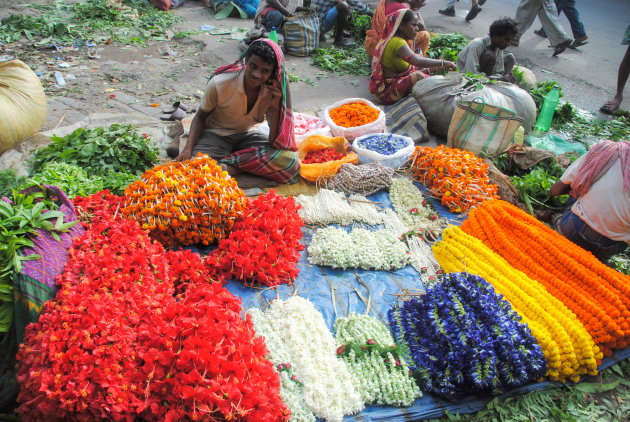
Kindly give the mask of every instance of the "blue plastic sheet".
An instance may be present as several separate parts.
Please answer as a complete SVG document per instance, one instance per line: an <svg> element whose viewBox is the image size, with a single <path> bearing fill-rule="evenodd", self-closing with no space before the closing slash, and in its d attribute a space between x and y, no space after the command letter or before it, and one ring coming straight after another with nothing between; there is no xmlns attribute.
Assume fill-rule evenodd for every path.
<svg viewBox="0 0 630 422"><path fill-rule="evenodd" d="M370 314L387 323L387 310L398 298L394 295L404 289L424 289L418 273L411 265L396 271L339 270L308 264L306 249L314 233L314 229L304 228L302 243L305 248L301 253L298 265L300 273L292 286L283 285L273 289L250 288L237 281L230 281L225 285L229 291L242 298L243 309L254 307L263 308L271 301L277 298L285 299L295 294L310 300L323 315L326 322L332 332L336 318L345 316L352 312L365 313L366 305L359 297L357 290L365 299L370 301ZM413 421L444 416L445 412L456 413L472 413L483 409L494 396L483 396L471 395L456 403L444 401L425 393L409 407L401 408L378 406L370 406L359 414L345 417L343 421L355 421L360 422L383 421L394 422ZM558 387L563 384L548 382L528 385L506 393L502 397L523 394L531 391ZM462 221L461 215L452 214L436 200L427 198L441 215L448 220L450 224L459 225ZM599 369L603 369L619 361L630 357L630 347L604 360ZM392 207L387 193L381 192L367 197L371 201L380 202L382 207ZM369 292L359 280L357 274L369 287Z"/></svg>

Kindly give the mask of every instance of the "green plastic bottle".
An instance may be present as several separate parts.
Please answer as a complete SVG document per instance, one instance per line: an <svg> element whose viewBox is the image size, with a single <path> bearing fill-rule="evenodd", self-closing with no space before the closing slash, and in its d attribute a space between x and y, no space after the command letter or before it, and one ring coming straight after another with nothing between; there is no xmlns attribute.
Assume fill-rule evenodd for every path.
<svg viewBox="0 0 630 422"><path fill-rule="evenodd" d="M278 38L277 33L275 28L274 26L270 32L269 31L268 39L278 44Z"/></svg>
<svg viewBox="0 0 630 422"><path fill-rule="evenodd" d="M544 99L542 107L535 126L536 130L542 132L547 132L550 128L555 110L558 105L560 96L559 95L559 88L556 84L552 90L548 92Z"/></svg>

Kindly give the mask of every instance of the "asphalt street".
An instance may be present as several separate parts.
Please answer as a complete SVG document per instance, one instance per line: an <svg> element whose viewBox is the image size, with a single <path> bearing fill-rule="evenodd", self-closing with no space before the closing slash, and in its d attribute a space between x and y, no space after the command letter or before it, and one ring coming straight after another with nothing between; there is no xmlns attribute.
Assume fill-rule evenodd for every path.
<svg viewBox="0 0 630 422"><path fill-rule="evenodd" d="M589 43L575 50L569 49L557 57L552 57L553 50L549 47L548 40L533 33L540 25L538 18L521 39L519 47L507 48L516 55L517 61L533 69L539 80L557 80L563 87L566 93L566 98L585 109L596 112L606 99L611 99L616 89L617 73L620 61L628 47L620 45L625 29L630 23L630 0L576 0L576 6L580 13L587 32ZM439 14L438 10L445 7L445 0L431 0L420 10L428 27L442 31L458 31L472 38L487 35L490 24L499 17L505 16L514 17L520 0L487 0L481 13L471 23L464 20L471 3L461 0L455 3L456 17L449 17ZM621 108L630 109L630 82L625 88L625 98ZM572 36L569 23L565 16L561 13L559 21L569 36Z"/></svg>

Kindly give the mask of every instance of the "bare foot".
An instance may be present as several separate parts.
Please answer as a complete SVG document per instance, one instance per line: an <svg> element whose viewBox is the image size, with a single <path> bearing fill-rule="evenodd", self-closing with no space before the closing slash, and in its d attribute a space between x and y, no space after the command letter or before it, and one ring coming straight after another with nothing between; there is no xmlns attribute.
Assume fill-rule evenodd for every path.
<svg viewBox="0 0 630 422"><path fill-rule="evenodd" d="M209 8L213 8L214 6L214 0L201 0L201 2L205 7Z"/></svg>

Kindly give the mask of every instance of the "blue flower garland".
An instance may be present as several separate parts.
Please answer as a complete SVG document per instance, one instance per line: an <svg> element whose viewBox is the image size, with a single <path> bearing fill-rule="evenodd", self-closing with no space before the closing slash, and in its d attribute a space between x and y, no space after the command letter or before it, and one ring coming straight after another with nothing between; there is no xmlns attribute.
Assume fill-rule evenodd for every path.
<svg viewBox="0 0 630 422"><path fill-rule="evenodd" d="M423 390L455 401L470 393L477 392L498 394L544 376L546 367L542 350L533 337L528 327L521 322L521 318L501 296L496 294L492 286L479 276L463 273L452 273L442 277L441 282L428 289L425 296L396 304L388 311L391 328L412 366L412 370Z"/></svg>

